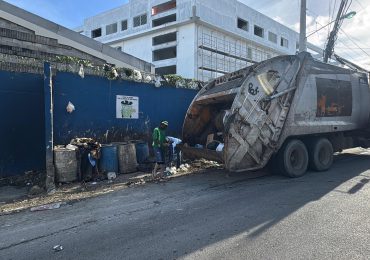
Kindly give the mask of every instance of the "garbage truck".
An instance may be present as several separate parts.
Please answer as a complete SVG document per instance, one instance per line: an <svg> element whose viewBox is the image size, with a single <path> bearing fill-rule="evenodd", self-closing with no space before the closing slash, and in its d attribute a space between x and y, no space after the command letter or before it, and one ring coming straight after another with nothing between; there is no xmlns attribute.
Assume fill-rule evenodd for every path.
<svg viewBox="0 0 370 260"><path fill-rule="evenodd" d="M223 163L226 169L232 172L238 172L256 170L263 168L270 163L280 172L290 177L301 177L309 168L316 171L326 171L332 166L334 153L353 147L369 147L370 133L369 127L370 105L370 93L368 75L365 71L355 70L324 63L314 59L307 51L294 55L278 56L215 79L206 84L195 97L187 111L183 126L183 144L182 151L185 157L194 159L203 158Z"/></svg>

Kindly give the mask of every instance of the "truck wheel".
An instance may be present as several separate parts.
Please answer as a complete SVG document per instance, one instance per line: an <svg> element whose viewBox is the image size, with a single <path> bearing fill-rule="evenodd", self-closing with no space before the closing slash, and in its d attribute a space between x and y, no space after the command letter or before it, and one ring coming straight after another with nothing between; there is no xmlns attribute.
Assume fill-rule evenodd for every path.
<svg viewBox="0 0 370 260"><path fill-rule="evenodd" d="M308 165L308 154L307 149L304 143L299 140L295 139L287 142L280 150L277 158L280 172L289 177L294 178L301 177L306 173Z"/></svg>
<svg viewBox="0 0 370 260"><path fill-rule="evenodd" d="M332 144L328 139L324 138L320 138L313 141L312 145L311 145L309 150L310 166L311 169L317 171L325 171L329 169L333 163L333 148Z"/></svg>

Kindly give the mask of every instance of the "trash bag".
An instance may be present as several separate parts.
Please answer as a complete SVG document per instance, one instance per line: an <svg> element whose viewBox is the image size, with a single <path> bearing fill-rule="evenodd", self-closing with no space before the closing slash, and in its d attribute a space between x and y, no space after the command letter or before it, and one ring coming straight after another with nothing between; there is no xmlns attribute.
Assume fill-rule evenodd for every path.
<svg viewBox="0 0 370 260"><path fill-rule="evenodd" d="M84 70L84 66L81 64L80 66L79 73L78 73L81 78L84 78L85 77Z"/></svg>
<svg viewBox="0 0 370 260"><path fill-rule="evenodd" d="M71 112L75 111L75 106L70 102L69 102L66 108L66 109L68 113L73 113Z"/></svg>

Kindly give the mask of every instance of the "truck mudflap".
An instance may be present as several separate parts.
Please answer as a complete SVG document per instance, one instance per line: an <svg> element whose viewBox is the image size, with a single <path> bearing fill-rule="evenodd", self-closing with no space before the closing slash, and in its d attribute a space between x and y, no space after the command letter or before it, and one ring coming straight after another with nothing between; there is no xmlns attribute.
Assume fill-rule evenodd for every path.
<svg viewBox="0 0 370 260"><path fill-rule="evenodd" d="M305 54L296 56L280 56L263 62L257 65L238 72L239 77L232 73L229 78L222 77L221 84L217 84L220 80L213 81L198 94L189 108L184 124L183 133L183 140L191 145L200 144L206 146L207 136L216 132L222 132L224 146L222 153L205 149L195 150L189 146L186 153L190 153L194 157L210 159L223 162L227 170L236 172L259 169L265 167L271 157L278 149L277 144L285 123L296 88L296 80L302 64L305 60Z"/></svg>

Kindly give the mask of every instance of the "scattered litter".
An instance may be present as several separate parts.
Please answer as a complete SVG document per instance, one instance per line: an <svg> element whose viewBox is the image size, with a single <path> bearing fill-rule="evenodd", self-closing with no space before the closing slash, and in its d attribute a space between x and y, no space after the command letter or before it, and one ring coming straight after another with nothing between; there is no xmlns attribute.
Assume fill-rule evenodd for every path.
<svg viewBox="0 0 370 260"><path fill-rule="evenodd" d="M63 250L63 246L59 245L55 245L53 248L54 251L57 252L62 251Z"/></svg>
<svg viewBox="0 0 370 260"><path fill-rule="evenodd" d="M200 144L196 144L194 147L199 149L203 149L204 147L204 146Z"/></svg>
<svg viewBox="0 0 370 260"><path fill-rule="evenodd" d="M158 75L155 79L155 85L154 83L155 87L159 88L160 86L161 88L162 83L161 85L161 77L159 76Z"/></svg>
<svg viewBox="0 0 370 260"><path fill-rule="evenodd" d="M162 203L159 201L153 201L154 204L159 205Z"/></svg>
<svg viewBox="0 0 370 260"><path fill-rule="evenodd" d="M75 106L70 102L69 102L66 108L67 112L70 113L74 112L75 110Z"/></svg>
<svg viewBox="0 0 370 260"><path fill-rule="evenodd" d="M44 192L44 188L43 190L40 186L36 185L32 187L29 192L29 195L33 195L32 196L40 194Z"/></svg>
<svg viewBox="0 0 370 260"><path fill-rule="evenodd" d="M222 152L224 148L224 144L222 143L221 143L217 146L216 151L218 152Z"/></svg>
<svg viewBox="0 0 370 260"><path fill-rule="evenodd" d="M116 179L117 177L116 173L114 172L110 172L108 173L107 174L107 179L111 181L112 180Z"/></svg>
<svg viewBox="0 0 370 260"><path fill-rule="evenodd" d="M134 70L133 77L134 75L134 80L139 81L141 81L143 78L141 72L137 70Z"/></svg>
<svg viewBox="0 0 370 260"><path fill-rule="evenodd" d="M98 183L96 182L92 182L91 185L96 185Z"/></svg>
<svg viewBox="0 0 370 260"><path fill-rule="evenodd" d="M55 203L43 205L35 207L33 207L29 210L32 212L38 211L51 210L60 208L62 205L66 205L66 203L64 202L57 202L59 203Z"/></svg>
<svg viewBox="0 0 370 260"><path fill-rule="evenodd" d="M177 170L176 167L167 167L164 173L167 177L170 176L175 175L177 174Z"/></svg>
<svg viewBox="0 0 370 260"><path fill-rule="evenodd" d="M79 73L78 73L81 78L84 78L85 77L83 64L80 65Z"/></svg>
<svg viewBox="0 0 370 260"><path fill-rule="evenodd" d="M88 156L89 161L92 167L95 167L96 165L96 159L94 158L93 157L91 153L89 153Z"/></svg>
<svg viewBox="0 0 370 260"><path fill-rule="evenodd" d="M54 188L50 188L52 189L47 190L47 194L50 195L54 195L56 193L56 189Z"/></svg>
<svg viewBox="0 0 370 260"><path fill-rule="evenodd" d="M118 74L116 69L114 68L113 67L112 72L114 76L114 78L118 78L119 76L119 74Z"/></svg>
<svg viewBox="0 0 370 260"><path fill-rule="evenodd" d="M71 150L77 150L78 148L78 147L74 145L68 144L66 147L66 149Z"/></svg>
<svg viewBox="0 0 370 260"><path fill-rule="evenodd" d="M152 80L151 76L148 75L147 77L146 75L145 82L150 83Z"/></svg>

